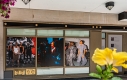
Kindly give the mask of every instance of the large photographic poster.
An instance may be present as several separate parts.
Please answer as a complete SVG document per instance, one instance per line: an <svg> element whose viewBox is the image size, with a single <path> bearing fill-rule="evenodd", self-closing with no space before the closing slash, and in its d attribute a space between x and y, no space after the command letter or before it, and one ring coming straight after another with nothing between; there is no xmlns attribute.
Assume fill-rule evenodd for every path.
<svg viewBox="0 0 127 80"><path fill-rule="evenodd" d="M65 63L66 61L65 65L68 66L89 66L89 59L90 55L89 48L89 38L65 38Z"/></svg>
<svg viewBox="0 0 127 80"><path fill-rule="evenodd" d="M36 48L36 38L34 37L7 37L6 42L7 40L6 51L6 67L10 68L17 67L35 67L35 62Z"/></svg>
<svg viewBox="0 0 127 80"><path fill-rule="evenodd" d="M121 52L122 50L122 35L108 35L108 47L112 49L115 48L116 48L118 52ZM122 71L122 67L116 67L118 68L121 73Z"/></svg>
<svg viewBox="0 0 127 80"><path fill-rule="evenodd" d="M47 37L49 38L37 38L37 54L38 52L37 61L37 66L40 67L56 66L63 66L63 38L53 38Z"/></svg>

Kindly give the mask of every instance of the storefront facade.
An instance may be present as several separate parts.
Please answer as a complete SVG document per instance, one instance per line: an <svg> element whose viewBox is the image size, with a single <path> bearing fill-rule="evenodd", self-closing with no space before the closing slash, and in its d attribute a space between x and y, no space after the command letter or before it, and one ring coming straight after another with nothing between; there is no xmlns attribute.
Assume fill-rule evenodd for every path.
<svg viewBox="0 0 127 80"><path fill-rule="evenodd" d="M82 74L83 77L85 73L86 75L90 72L94 72L95 70L95 64L91 61L90 56L91 58L92 54L96 48L102 48L102 29L110 29L106 27L110 26L111 27L115 25L120 27L116 27L121 30L126 29L124 25L127 25L125 22L121 22L117 21L117 15L113 14L108 14L90 13L70 12L41 10L37 10L17 9L12 9L12 11L11 16L9 20L1 20L1 44L1 52L0 56L2 57L1 60L1 64L4 64L1 67L2 70L0 71L1 75L1 80L4 76L4 71L7 71L12 70L14 76L19 75L53 75L58 76L56 75ZM77 45L79 44L80 40L84 40L86 45L88 46L88 54L90 54L87 59L87 63L86 64L82 66L75 62L72 66L72 64L67 64L66 56L66 52L65 48L68 47L68 43L73 42L75 45L75 47L79 47ZM18 46L21 43L25 44L32 45L31 49L31 53L32 57L28 56L31 54L27 54L28 52L27 53L29 47L25 46L23 54L26 54L26 56L23 55L19 57L24 59L18 62L21 62L20 66L10 65L11 57L13 55L9 55L10 48L9 50L8 51L8 46L10 47L11 42L12 43L16 44L17 40L19 41ZM50 52L50 56L44 54L42 56L41 53L46 53L45 50L43 52L42 47L46 48L45 49L49 47L46 44L50 45L50 49L54 50L55 48L56 53L54 53L54 54ZM41 44L45 44L47 46L41 46ZM21 12L19 14L15 13L17 12ZM47 59L44 59L46 55ZM103 25L105 24L106 26ZM42 58L39 57L41 56ZM17 61L16 64L18 63Z"/></svg>

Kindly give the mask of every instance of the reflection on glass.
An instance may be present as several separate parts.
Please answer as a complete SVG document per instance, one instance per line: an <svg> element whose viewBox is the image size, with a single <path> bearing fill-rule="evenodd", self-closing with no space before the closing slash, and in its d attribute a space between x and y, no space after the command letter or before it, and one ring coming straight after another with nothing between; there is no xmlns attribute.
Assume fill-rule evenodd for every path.
<svg viewBox="0 0 127 80"><path fill-rule="evenodd" d="M63 68L43 68L45 69L40 68L42 69L37 69L37 75L48 75L59 74L63 74Z"/></svg>
<svg viewBox="0 0 127 80"><path fill-rule="evenodd" d="M65 38L65 54L66 66L89 66L89 59L90 55L89 50L89 39L87 38Z"/></svg>
<svg viewBox="0 0 127 80"><path fill-rule="evenodd" d="M84 37L89 37L89 31L79 31L69 30L65 30L65 36L71 36Z"/></svg>
<svg viewBox="0 0 127 80"><path fill-rule="evenodd" d="M105 45L105 39L102 39L102 48L103 50L106 46Z"/></svg>
<svg viewBox="0 0 127 80"><path fill-rule="evenodd" d="M6 67L34 67L35 65L35 61L36 47L36 38L34 37L7 37L7 41L6 50L7 54L6 52Z"/></svg>
<svg viewBox="0 0 127 80"><path fill-rule="evenodd" d="M33 29L7 29L7 35L35 35L35 30Z"/></svg>
<svg viewBox="0 0 127 80"><path fill-rule="evenodd" d="M37 65L38 67L51 66L62 66L63 64L63 38L38 38L37 41L38 44L37 45L38 58L37 59Z"/></svg>
<svg viewBox="0 0 127 80"><path fill-rule="evenodd" d="M105 36L106 33L102 33L102 38L105 38L106 34Z"/></svg>
<svg viewBox="0 0 127 80"><path fill-rule="evenodd" d="M37 30L37 35L40 36L63 36L63 30Z"/></svg>
<svg viewBox="0 0 127 80"><path fill-rule="evenodd" d="M65 68L65 74L74 74L85 73L89 73L89 67L80 68L82 67L78 68Z"/></svg>

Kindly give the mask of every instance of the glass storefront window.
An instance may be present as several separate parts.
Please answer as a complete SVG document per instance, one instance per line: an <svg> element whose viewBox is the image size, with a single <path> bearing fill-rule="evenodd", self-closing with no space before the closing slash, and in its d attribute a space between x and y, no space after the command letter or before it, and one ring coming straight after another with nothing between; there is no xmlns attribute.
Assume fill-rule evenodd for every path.
<svg viewBox="0 0 127 80"><path fill-rule="evenodd" d="M106 33L104 32L102 32L102 49L104 49L106 44L105 45Z"/></svg>
<svg viewBox="0 0 127 80"><path fill-rule="evenodd" d="M63 51L64 47L63 44L64 46L63 42L64 44L64 39L62 38L52 38L54 37L50 38L52 37L48 37L46 38L37 38L37 55L38 55L37 59L38 57L37 62L37 67L43 67L58 66L63 66Z"/></svg>
<svg viewBox="0 0 127 80"><path fill-rule="evenodd" d="M65 74L74 74L85 73L89 73L89 67L85 67L83 68L65 68Z"/></svg>
<svg viewBox="0 0 127 80"><path fill-rule="evenodd" d="M42 69L37 69L37 75L48 75L59 74L63 74L63 68L43 68L45 69L40 68Z"/></svg>
<svg viewBox="0 0 127 80"><path fill-rule="evenodd" d="M33 68L33 67L37 69L36 71L37 71L36 75L49 75L64 74L63 72L65 72L65 74L75 74L85 73L89 73L89 55L90 57L89 48L89 31L71 30L48 30L30 29L26 29L20 28L22 29L7 28L6 47L6 68L28 68L28 69ZM73 63L75 63L72 65L70 61L70 57L68 57L70 52L67 52L71 49L69 46L70 44L75 48L73 53L77 54L77 53L76 49L80 48L79 44L80 44L81 41L83 45L84 43L84 48L87 47L86 50L87 51L85 56L84 63L83 60L81 65L80 62L82 61L77 62L77 58L76 55L73 55L75 59ZM22 49L18 52L20 53L17 52L18 56L12 56L14 51L13 48L14 47ZM64 63L66 66L83 66L85 67L76 68L78 67L72 68L64 67ZM13 58L13 57L15 58L15 62L14 63L12 62ZM65 63L62 62L64 62L64 57L65 59ZM79 55L78 58L81 58ZM20 56L20 58L17 57ZM37 64L37 66L34 65ZM65 31L65 36L64 34ZM74 38L69 38L72 37ZM37 60L36 58L37 55ZM65 51L65 55L64 53ZM83 50L84 52L84 49ZM64 68L66 69L63 69Z"/></svg>
<svg viewBox="0 0 127 80"><path fill-rule="evenodd" d="M35 35L35 29L7 29L7 35L31 35L29 36Z"/></svg>
<svg viewBox="0 0 127 80"><path fill-rule="evenodd" d="M6 68L11 68L20 67L18 68L27 67L35 67L35 63L36 51L36 37L25 37L27 36L21 37L21 36L19 37L6 37L6 57L5 55L6 63ZM17 55L12 55L15 54ZM13 62L14 61L16 62Z"/></svg>
<svg viewBox="0 0 127 80"><path fill-rule="evenodd" d="M37 36L63 36L63 30L37 30Z"/></svg>
<svg viewBox="0 0 127 80"><path fill-rule="evenodd" d="M105 47L105 39L102 39L102 49L106 48Z"/></svg>
<svg viewBox="0 0 127 80"><path fill-rule="evenodd" d="M72 30L65 30L65 36L72 37L70 36L75 37L73 36L80 37L89 37L89 31L78 31L74 30L76 31Z"/></svg>
<svg viewBox="0 0 127 80"><path fill-rule="evenodd" d="M105 34L107 33L102 33L102 37L103 39L107 36Z"/></svg>

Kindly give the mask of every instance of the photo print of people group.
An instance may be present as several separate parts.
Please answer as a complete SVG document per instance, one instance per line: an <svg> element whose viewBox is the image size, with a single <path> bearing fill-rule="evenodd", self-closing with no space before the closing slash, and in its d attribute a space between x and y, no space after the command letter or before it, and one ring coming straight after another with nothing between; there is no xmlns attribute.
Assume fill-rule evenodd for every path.
<svg viewBox="0 0 127 80"><path fill-rule="evenodd" d="M6 48L6 67L35 67L35 62L36 48L36 38L34 37L7 37L7 38L6 42L7 41L6 45L7 43Z"/></svg>
<svg viewBox="0 0 127 80"><path fill-rule="evenodd" d="M87 38L65 38L65 58L66 64L65 62L66 66L89 66L89 55L90 57L89 48L89 39Z"/></svg>
<svg viewBox="0 0 127 80"><path fill-rule="evenodd" d="M37 54L38 52L37 61L37 66L40 67L56 66L63 66L63 38L37 38L37 43L38 41L37 46Z"/></svg>
<svg viewBox="0 0 127 80"><path fill-rule="evenodd" d="M61 66L61 67L65 65L66 66L89 66L89 59L90 55L89 50L89 38L55 38L49 37L45 38L27 37L7 37L6 42L7 40L6 47L6 66L7 68L20 67L20 68L25 67L35 67L35 63L37 62L37 67L44 67ZM37 59L35 59L36 57L37 55ZM64 62L65 60L65 63Z"/></svg>

